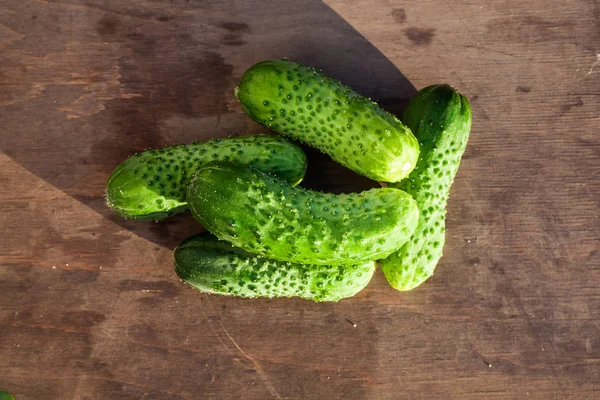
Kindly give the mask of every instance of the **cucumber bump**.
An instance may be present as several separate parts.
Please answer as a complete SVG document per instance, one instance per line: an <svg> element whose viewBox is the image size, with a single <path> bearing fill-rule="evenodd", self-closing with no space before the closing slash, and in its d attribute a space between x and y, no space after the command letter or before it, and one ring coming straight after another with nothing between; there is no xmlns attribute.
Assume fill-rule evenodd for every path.
<svg viewBox="0 0 600 400"><path fill-rule="evenodd" d="M116 213L126 218L140 220L159 220L188 209L185 198L185 188L192 176L202 165L214 161L228 161L250 165L263 171L275 174L292 184L297 184L302 180L306 167L306 156L298 146L280 137L262 134L261 135L245 136L211 140L207 142L168 147L157 150L151 150L132 156L117 167L109 178L106 187L107 205Z"/></svg>
<svg viewBox="0 0 600 400"><path fill-rule="evenodd" d="M417 166L407 179L393 186L412 194L418 205L421 213L418 226L410 239L397 251L381 262L381 268L391 286L399 290L410 290L418 286L431 276L442 254L445 238L445 224L446 204L452 184L460 163L461 157L465 150L471 127L472 114L468 99L449 85L435 85L423 89L410 101L404 113L404 121L413 131L421 144L421 153Z"/></svg>
<svg viewBox="0 0 600 400"><path fill-rule="evenodd" d="M392 188L379 188L357 193L334 195L294 187L279 179L250 167L226 163L212 163L201 168L189 184L187 199L193 216L207 229L220 239L225 240L247 251L277 260L299 263L326 265L356 264L385 257L398 248L409 238L417 224L419 214L415 201L403 191Z"/></svg>
<svg viewBox="0 0 600 400"><path fill-rule="evenodd" d="M358 94L348 87L312 68L284 60L260 62L246 71L236 91L236 95L247 114L257 122L286 136L297 139L326 153L339 163L371 179L387 182L399 181L408 175L415 166L419 151L418 143L408 127L402 124L396 117L382 109L374 102Z"/></svg>
<svg viewBox="0 0 600 400"><path fill-rule="evenodd" d="M174 251L175 269L178 276L189 285L203 292L252 298L257 297L291 297L296 296L315 301L335 301L355 295L368 284L375 270L375 261L370 261L362 264L345 266L305 265L272 260L249 253L209 234L200 234L184 240Z"/></svg>

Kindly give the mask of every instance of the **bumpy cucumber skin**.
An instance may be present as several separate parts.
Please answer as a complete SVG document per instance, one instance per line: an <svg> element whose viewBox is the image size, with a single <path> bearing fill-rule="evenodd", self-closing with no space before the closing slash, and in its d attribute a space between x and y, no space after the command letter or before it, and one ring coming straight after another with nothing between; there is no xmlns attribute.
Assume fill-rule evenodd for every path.
<svg viewBox="0 0 600 400"><path fill-rule="evenodd" d="M363 264L344 266L308 265L272 260L249 253L209 234L202 234L185 239L174 251L175 271L182 280L191 286L203 292L252 298L261 297L299 297L317 302L334 301L353 296L367 286L375 270L375 261L370 261Z"/></svg>
<svg viewBox="0 0 600 400"><path fill-rule="evenodd" d="M188 202L193 216L208 230L218 237L250 252L277 260L308 264L331 265L349 265L382 258L399 248L410 236L417 224L419 214L415 201L406 193L394 188L378 188L359 193L336 195L322 193L294 187L277 178L246 166L223 163L213 163L200 169L188 186Z"/></svg>
<svg viewBox="0 0 600 400"><path fill-rule="evenodd" d="M418 158L419 146L411 131L394 116L382 109L374 102L358 94L348 87L312 68L284 60L260 62L245 72L235 94L247 114L257 122L286 136L299 140L328 154L336 161L360 174L379 181L390 182L400 181L412 171Z"/></svg>
<svg viewBox="0 0 600 400"><path fill-rule="evenodd" d="M405 191L414 197L420 209L419 225L409 240L397 251L381 262L381 268L391 286L399 290L410 290L418 286L431 276L442 254L445 238L445 219L447 199L470 133L472 116L470 104L465 97L449 85L436 85L422 89L410 102L404 112L404 122L413 130L421 145L420 157L415 169L407 179L393 186Z"/></svg>
<svg viewBox="0 0 600 400"><path fill-rule="evenodd" d="M262 134L250 136L244 136L211 140L207 142L182 145L147 151L134 155L119 165L109 177L106 188L107 205L115 212L128 219L143 220L160 220L177 213L187 210L187 203L185 199L185 189L192 176L202 165L214 161L229 161L249 165L266 172L275 174L293 185L298 184L303 178L306 168L306 156L298 146L280 137Z"/></svg>

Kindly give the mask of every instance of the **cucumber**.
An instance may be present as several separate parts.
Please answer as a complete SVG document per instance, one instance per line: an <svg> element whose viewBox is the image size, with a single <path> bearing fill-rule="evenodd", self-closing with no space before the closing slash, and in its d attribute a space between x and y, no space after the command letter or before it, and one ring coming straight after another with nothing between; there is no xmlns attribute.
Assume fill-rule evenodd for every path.
<svg viewBox="0 0 600 400"><path fill-rule="evenodd" d="M15 400L14 397L7 392L0 390L0 400Z"/></svg>
<svg viewBox="0 0 600 400"><path fill-rule="evenodd" d="M414 197L420 209L420 216L418 226L408 242L396 252L381 262L381 268L391 286L399 290L410 290L418 286L431 276L442 254L445 238L445 224L446 204L451 186L459 166L461 157L465 150L471 127L471 110L468 100L461 94L449 85L434 85L421 90L409 103L404 113L404 121L412 130L420 142L421 148L420 158L415 169L406 180L392 186L405 191Z"/></svg>
<svg viewBox="0 0 600 400"><path fill-rule="evenodd" d="M186 210L185 188L194 173L204 164L217 160L247 164L266 172L275 174L292 184L297 184L302 180L306 167L306 156L298 146L280 137L261 134L252 136L245 136L211 140L207 142L182 145L147 151L134 155L119 165L109 177L106 188L107 205L116 213L126 218L140 220L160 220L172 215Z"/></svg>
<svg viewBox="0 0 600 400"><path fill-rule="evenodd" d="M193 216L208 230L219 238L247 251L277 260L308 264L331 265L344 265L360 263L384 257L400 247L410 236L417 224L419 214L415 201L405 192L392 188L379 188L357 193L337 195L322 193L295 187L275 177L249 167L227 163L212 163L201 168L189 184L187 198Z"/></svg>
<svg viewBox="0 0 600 400"><path fill-rule="evenodd" d="M307 265L271 260L267 258L251 254L209 234L202 234L185 239L174 251L175 271L184 282L203 292L252 298L259 297L291 297L295 296L319 302L324 301L335 301L355 295L368 284L375 270L375 261L370 261L362 264L345 266Z"/></svg>
<svg viewBox="0 0 600 400"><path fill-rule="evenodd" d="M399 181L408 175L415 166L419 151L418 143L411 131L394 116L380 108L376 103L358 94L348 87L312 68L284 60L260 62L246 71L236 91L237 98L248 115L257 122L286 136L297 139L326 153L336 161L360 174L375 180L389 182Z"/></svg>

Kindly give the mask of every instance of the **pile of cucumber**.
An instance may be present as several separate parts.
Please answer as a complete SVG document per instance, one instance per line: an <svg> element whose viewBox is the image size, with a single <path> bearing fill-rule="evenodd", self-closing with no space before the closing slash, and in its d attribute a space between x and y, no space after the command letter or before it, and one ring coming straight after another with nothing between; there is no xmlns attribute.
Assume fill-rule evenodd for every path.
<svg viewBox="0 0 600 400"><path fill-rule="evenodd" d="M449 85L434 85L419 91L405 109L403 122L348 87L312 68L284 60L260 62L245 72L235 93L244 110L252 119L286 137L299 140L328 154L332 159L362 175L387 184L383 187L357 193L334 195L299 188L307 163L305 154L297 145L280 136L260 135L236 137L151 150L133 156L117 167L108 180L106 190L108 206L124 218L140 220L160 220L186 210L210 232L185 239L174 251L176 273L185 282L203 292L250 297L300 297L316 301L335 301L355 295L368 284L375 270L377 259L390 285L399 290L412 290L432 275L444 247L446 201L468 139L471 125L471 108L465 97Z"/></svg>

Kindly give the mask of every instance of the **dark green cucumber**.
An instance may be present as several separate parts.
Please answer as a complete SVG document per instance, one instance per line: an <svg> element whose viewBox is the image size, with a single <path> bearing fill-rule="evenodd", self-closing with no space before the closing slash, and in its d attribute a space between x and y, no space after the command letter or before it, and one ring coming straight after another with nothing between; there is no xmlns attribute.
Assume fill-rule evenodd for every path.
<svg viewBox="0 0 600 400"><path fill-rule="evenodd" d="M374 102L358 94L348 87L312 68L284 60L260 62L245 72L236 91L236 95L247 114L257 122L286 136L297 139L326 153L339 163L371 179L388 182L400 181L412 171L418 158L419 146L411 131L394 116L382 109Z"/></svg>
<svg viewBox="0 0 600 400"><path fill-rule="evenodd" d="M0 390L0 400L15 400L14 397L7 392Z"/></svg>
<svg viewBox="0 0 600 400"><path fill-rule="evenodd" d="M163 148L158 150L151 150L132 156L117 167L108 180L106 188L107 204L113 211L126 218L140 220L160 220L172 215L186 210L185 189L193 174L206 163L214 161L229 161L248 165L268 173L273 173L292 184L297 184L302 180L306 167L306 156L298 146L280 137L263 135L244 136L212 140L202 143L196 143Z"/></svg>
<svg viewBox="0 0 600 400"><path fill-rule="evenodd" d="M295 187L275 177L246 166L223 163L213 163L200 169L189 184L187 199L193 216L216 236L250 252L278 260L309 264L332 265L356 264L384 257L400 247L410 236L417 224L419 212L414 201L406 192L391 188L378 188L359 193L337 195L320 193Z"/></svg>
<svg viewBox="0 0 600 400"><path fill-rule="evenodd" d="M412 129L421 144L421 152L416 168L407 179L394 186L412 195L417 202L421 213L418 226L410 240L397 251L381 262L381 268L390 284L398 290L409 290L418 286L431 276L442 254L445 238L445 224L446 204L451 186L459 166L461 157L465 150L471 127L471 110L468 100L461 94L449 85L434 85L421 90L410 102L404 112L404 122Z"/></svg>
<svg viewBox="0 0 600 400"><path fill-rule="evenodd" d="M370 261L363 264L344 266L307 265L272 260L249 253L209 234L202 234L185 239L174 251L176 273L186 283L203 292L252 298L259 297L299 297L315 301L335 301L355 295L368 284L375 270L375 261Z"/></svg>

